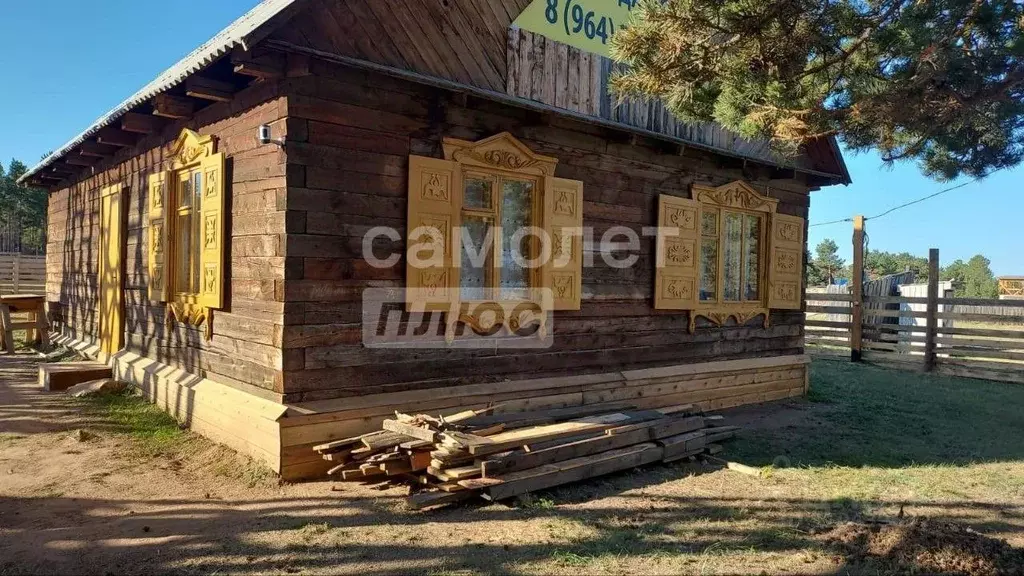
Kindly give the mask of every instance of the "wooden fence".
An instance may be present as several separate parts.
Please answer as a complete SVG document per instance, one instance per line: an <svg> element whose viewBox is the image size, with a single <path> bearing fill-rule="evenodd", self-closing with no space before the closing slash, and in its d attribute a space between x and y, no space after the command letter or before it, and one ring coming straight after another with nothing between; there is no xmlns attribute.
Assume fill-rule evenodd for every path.
<svg viewBox="0 0 1024 576"><path fill-rule="evenodd" d="M45 256L32 256L15 253L0 253L0 294L27 293L42 293L45 288L46 271L45 266Z"/></svg>
<svg viewBox="0 0 1024 576"><path fill-rule="evenodd" d="M904 369L929 371L943 374L1002 381L1024 383L1024 301L939 297L939 284L935 275L930 275L929 297L881 296L827 293L808 293L805 340L808 352L815 355L847 358ZM854 308L858 304L871 310L864 315L860 330L854 330Z"/></svg>

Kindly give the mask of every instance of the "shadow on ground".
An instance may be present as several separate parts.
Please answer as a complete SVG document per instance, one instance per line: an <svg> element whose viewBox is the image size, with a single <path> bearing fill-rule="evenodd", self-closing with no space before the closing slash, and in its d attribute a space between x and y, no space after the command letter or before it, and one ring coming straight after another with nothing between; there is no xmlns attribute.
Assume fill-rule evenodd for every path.
<svg viewBox="0 0 1024 576"><path fill-rule="evenodd" d="M663 465L617 474L541 493L518 505L478 503L423 513L404 511L404 490L392 487L377 491L358 486L331 493L328 482L251 491L235 482L208 489L209 479L166 472L158 460L118 469L123 485L146 468L138 483L166 481L175 497L136 496L131 489L78 488L78 478L69 478L63 493L0 493L0 573L79 572L157 573L266 572L358 573L365 576L396 573L641 572L778 572L850 573L859 571L819 536L840 522L880 514L895 517L899 509L935 520L962 522L984 533L1024 538L1024 492L1009 500L965 495L950 499L827 497L831 490L801 484L794 478L771 481L691 464ZM813 370L811 400L735 410L728 417L749 426L742 439L727 446L727 457L751 464L769 464L776 455L787 455L795 465L845 464L896 468L909 463L965 464L976 461L1017 461L1024 453L1017 435L1024 426L1017 407L1024 404L1024 388L954 379L932 379L875 369L818 363ZM115 434L124 431L61 395L46 394L33 388L36 360L0 357L0 433L41 437L80 427Z"/></svg>
<svg viewBox="0 0 1024 576"><path fill-rule="evenodd" d="M729 457L754 466L770 465L782 455L794 466L838 466L899 468L912 465L968 465L986 462L1024 462L1024 443L1020 439L1024 424L1024 386L997 382L931 375L832 360L816 360L812 365L809 399L758 406L743 407L726 412L731 423L746 427L740 441L729 446Z"/></svg>

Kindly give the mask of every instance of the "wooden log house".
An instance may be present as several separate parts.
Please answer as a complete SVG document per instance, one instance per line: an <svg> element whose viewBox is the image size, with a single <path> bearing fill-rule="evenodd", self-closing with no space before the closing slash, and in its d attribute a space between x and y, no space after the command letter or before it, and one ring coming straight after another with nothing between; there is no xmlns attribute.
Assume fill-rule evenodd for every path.
<svg viewBox="0 0 1024 576"><path fill-rule="evenodd" d="M310 446L374 429L397 410L436 413L500 403L503 410L623 402L653 408L692 401L710 409L798 396L806 391L802 273L810 191L850 180L835 142L822 139L797 159L774 158L765 143L746 141L715 126L689 126L675 120L659 102L619 101L607 90L611 61L511 25L530 0L336 0L266 0L32 169L24 180L50 189L46 290L57 339L108 361L116 372L195 430L266 463L289 480L317 476L326 465ZM372 348L363 344L363 290L369 288L428 288L427 304L448 305L472 289L502 295L506 285L551 290L551 345L538 349ZM460 269L447 247L433 268L407 267L405 232L424 225L449 243L453 227L494 224L495 218L515 218L550 232L561 263L529 271ZM613 266L597 255L599 238L618 226L641 236L630 266ZM362 246L365 234L378 225L402 231L400 238L378 237L371 246L375 257L397 256L384 268L368 265ZM577 227L593 230L593 239L563 233ZM480 321L471 315L447 320L450 326ZM270 139L258 138L261 125L270 126ZM642 229L659 226L657 236L642 236Z"/></svg>

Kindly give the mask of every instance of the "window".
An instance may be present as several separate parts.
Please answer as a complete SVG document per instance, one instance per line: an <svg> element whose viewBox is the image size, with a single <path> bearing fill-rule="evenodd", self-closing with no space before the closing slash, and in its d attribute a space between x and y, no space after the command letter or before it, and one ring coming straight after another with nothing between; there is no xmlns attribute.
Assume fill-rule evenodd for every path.
<svg viewBox="0 0 1024 576"><path fill-rule="evenodd" d="M200 218L193 216L202 212L202 174L198 169L183 170L178 173L179 180L176 192L176 222L172 228L174 232L173 244L175 248L173 252L175 259L175 293L181 295L194 295L199 293L199 258L194 249L200 233L199 226Z"/></svg>
<svg viewBox="0 0 1024 576"><path fill-rule="evenodd" d="M659 203L659 225L655 304L656 309L691 311L689 328L694 329L696 318L703 317L721 325L731 317L741 324L761 315L767 325L769 309L800 309L802 305L802 271L804 247L804 219L777 213L777 200L760 194L744 182L735 182L718 188L694 185L690 199L662 194Z"/></svg>
<svg viewBox="0 0 1024 576"><path fill-rule="evenodd" d="M473 171L468 171L463 178L463 196L461 250L460 301L496 300L526 300L530 298L530 288L537 286L536 271L525 265L533 261L537 255L537 237L520 232L538 224L536 193L539 186L536 179Z"/></svg>
<svg viewBox="0 0 1024 576"><path fill-rule="evenodd" d="M521 301L535 302L540 289L551 289L553 310L579 309L582 272L582 237L576 230L582 228L582 182L553 177L558 160L536 154L507 132L476 142L445 138L443 142L445 160L410 155L409 176L409 221L410 256L407 260L407 302L410 308L449 310L458 302ZM429 257L412 253L416 246L428 246Z"/></svg>
<svg viewBox="0 0 1024 576"><path fill-rule="evenodd" d="M700 302L705 303L731 302L761 303L763 233L765 216L761 214L707 207L701 210L700 271Z"/></svg>
<svg viewBox="0 0 1024 576"><path fill-rule="evenodd" d="M215 152L216 142L212 136L203 137L186 129L176 142L171 169L149 175L149 291L151 300L168 303L170 314L180 321L197 325L210 318L210 310L223 306L224 208L226 197L223 180L225 156ZM207 336L211 335L208 321Z"/></svg>

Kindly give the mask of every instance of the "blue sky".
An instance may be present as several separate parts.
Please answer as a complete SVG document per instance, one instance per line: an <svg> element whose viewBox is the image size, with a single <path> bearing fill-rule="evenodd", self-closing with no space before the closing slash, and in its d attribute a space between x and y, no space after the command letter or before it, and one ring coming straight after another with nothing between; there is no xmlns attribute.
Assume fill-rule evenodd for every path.
<svg viewBox="0 0 1024 576"><path fill-rule="evenodd" d="M104 0L100 2L54 0L47 2L7 2L0 24L0 67L5 77L0 94L4 130L0 142L0 161L6 166L12 157L33 165L44 153L57 148L255 4L256 0L177 0L167 3L141 2L137 0ZM990 258L996 275L1024 274L1024 168L1018 168L867 223L871 249L912 252L926 257L929 247L939 247L944 264L980 253ZM950 186L923 178L913 163L884 168L876 153L846 156L855 184L824 189L811 195L811 224L862 215L869 216ZM843 258L850 259L850 223L810 228L811 247L827 237L838 241Z"/></svg>

